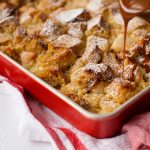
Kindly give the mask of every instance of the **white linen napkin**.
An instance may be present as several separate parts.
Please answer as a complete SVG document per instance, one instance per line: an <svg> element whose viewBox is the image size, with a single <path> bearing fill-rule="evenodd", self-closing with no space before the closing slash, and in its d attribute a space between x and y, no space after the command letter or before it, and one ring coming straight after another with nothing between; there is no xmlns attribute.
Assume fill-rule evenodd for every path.
<svg viewBox="0 0 150 150"><path fill-rule="evenodd" d="M2 100L4 95L8 95L9 100L14 102L16 108L13 108L17 111L16 115L17 113L19 120L19 127L18 131L22 136L26 136L27 139L32 141L47 142L51 143L53 147L54 150L56 149L63 150L113 150L111 149L118 150L131 150L131 145L128 139L127 134L123 134L113 138L105 139L96 139L78 130L63 119L49 109L42 105L32 98L26 95L26 99L24 98L23 93L23 88L4 78L0 77L0 100Z"/></svg>

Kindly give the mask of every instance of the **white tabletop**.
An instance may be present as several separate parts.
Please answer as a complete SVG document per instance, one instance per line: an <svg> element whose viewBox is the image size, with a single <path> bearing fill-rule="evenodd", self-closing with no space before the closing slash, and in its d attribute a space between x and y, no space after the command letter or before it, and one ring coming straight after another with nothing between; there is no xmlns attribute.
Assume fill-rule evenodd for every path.
<svg viewBox="0 0 150 150"><path fill-rule="evenodd" d="M8 96L4 96L4 99L0 99L0 150L50 150L51 145L47 143L32 142L30 141L24 137L20 135L19 136L18 127L19 126L18 123L19 121L16 114L15 113L13 103L8 98Z"/></svg>

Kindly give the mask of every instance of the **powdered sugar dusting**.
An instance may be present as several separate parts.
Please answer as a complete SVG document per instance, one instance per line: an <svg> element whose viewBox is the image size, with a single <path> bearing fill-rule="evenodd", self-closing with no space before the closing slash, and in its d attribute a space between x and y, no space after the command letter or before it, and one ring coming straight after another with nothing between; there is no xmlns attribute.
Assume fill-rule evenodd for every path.
<svg viewBox="0 0 150 150"><path fill-rule="evenodd" d="M112 3L112 0L89 0L89 5L88 3L87 8L88 10L93 12L94 13L98 14L100 12L110 4Z"/></svg>
<svg viewBox="0 0 150 150"><path fill-rule="evenodd" d="M136 30L138 28L149 24L147 21L140 17L133 17L135 18L131 19L128 25L128 30L131 31Z"/></svg>
<svg viewBox="0 0 150 150"><path fill-rule="evenodd" d="M59 36L58 39L56 39L53 43L53 44L55 47L59 47L72 48L79 45L80 43L81 45L81 40L79 39L66 34Z"/></svg>
<svg viewBox="0 0 150 150"><path fill-rule="evenodd" d="M108 46L108 42L107 39L102 38L95 36L91 35L93 36L89 36L87 40L86 50L85 51L83 55L82 56L82 60L86 62L93 63L98 63L99 60L100 62L101 56L101 51L103 51L107 50Z"/></svg>
<svg viewBox="0 0 150 150"><path fill-rule="evenodd" d="M68 28L69 26L68 33L69 34L74 37L81 38L83 37L83 31L86 27L86 22L77 22L73 23L69 23Z"/></svg>
<svg viewBox="0 0 150 150"><path fill-rule="evenodd" d="M73 9L60 12L57 16L56 14L56 19L62 23L67 23L72 21L82 14L85 10L83 8L79 8L77 9Z"/></svg>
<svg viewBox="0 0 150 150"><path fill-rule="evenodd" d="M14 18L14 16L10 16L10 14L12 10L7 8L1 11L0 12L0 24L6 21Z"/></svg>
<svg viewBox="0 0 150 150"><path fill-rule="evenodd" d="M63 31L59 24L56 23L49 19L48 19L43 26L43 27L40 33L41 35L49 37L49 39L47 40L52 41L56 39L62 34L63 34Z"/></svg>
<svg viewBox="0 0 150 150"><path fill-rule="evenodd" d="M100 50L98 46L96 46L95 49L88 51L88 49L85 51L82 57L82 60L85 62L94 63L98 63L99 60L100 62L101 56L101 48Z"/></svg>
<svg viewBox="0 0 150 150"><path fill-rule="evenodd" d="M95 73L96 74L100 74L98 73L105 72L107 70L107 66L103 64L98 64L90 63L86 65L85 68L86 71L91 71Z"/></svg>
<svg viewBox="0 0 150 150"><path fill-rule="evenodd" d="M124 25L124 21L122 15L119 13L115 13L117 14L113 15L113 18L117 24L122 25Z"/></svg>
<svg viewBox="0 0 150 150"><path fill-rule="evenodd" d="M91 50L95 49L96 46L100 47L98 48L104 51L107 50L108 46L108 40L104 38L101 38L97 36L92 36L94 35L90 36L89 36L87 40L87 48L85 48L89 51L93 51Z"/></svg>
<svg viewBox="0 0 150 150"><path fill-rule="evenodd" d="M108 80L112 78L113 76L111 69L109 67L102 63L98 64L90 63L85 66L85 71L89 71L97 75L97 78L101 80Z"/></svg>
<svg viewBox="0 0 150 150"><path fill-rule="evenodd" d="M2 20L4 18L8 17L10 14L9 8L8 10L7 8L1 11L0 12L0 20Z"/></svg>
<svg viewBox="0 0 150 150"><path fill-rule="evenodd" d="M124 78L127 80L134 80L134 72L136 68L136 65L132 64L128 65L124 68Z"/></svg>
<svg viewBox="0 0 150 150"><path fill-rule="evenodd" d="M54 32L57 28L58 27L54 24L55 23L50 20L47 20L45 24L44 23L43 27L41 31L41 34L48 36L50 35L50 33Z"/></svg>
<svg viewBox="0 0 150 150"><path fill-rule="evenodd" d="M87 9L94 12L99 11L102 6L102 0L90 0L89 5L88 3Z"/></svg>
<svg viewBox="0 0 150 150"><path fill-rule="evenodd" d="M102 17L98 16L94 18L92 18L92 19L88 21L87 26L88 24L87 28L88 30L94 27L95 26L100 24L101 18Z"/></svg>

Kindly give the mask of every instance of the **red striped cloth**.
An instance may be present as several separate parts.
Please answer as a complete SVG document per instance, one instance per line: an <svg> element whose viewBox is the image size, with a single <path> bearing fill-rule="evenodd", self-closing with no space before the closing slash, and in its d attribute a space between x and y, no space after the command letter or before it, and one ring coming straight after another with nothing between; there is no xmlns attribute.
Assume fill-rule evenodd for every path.
<svg viewBox="0 0 150 150"><path fill-rule="evenodd" d="M48 142L52 144L53 149L64 150L113 150L111 149L118 150L145 150L150 149L147 145L150 145L150 112L137 116L128 123L123 127L123 131L127 132L123 134L113 138L105 139L96 139L78 130L49 109L44 106L40 104L35 100L28 96L27 95L23 96L24 92L23 88L8 80L4 78L0 77L0 100L4 94L9 94L9 99L12 98L16 104L18 109L18 114L21 114L20 119L20 128L21 134L25 135L26 134L29 140L36 141L44 142Z"/></svg>

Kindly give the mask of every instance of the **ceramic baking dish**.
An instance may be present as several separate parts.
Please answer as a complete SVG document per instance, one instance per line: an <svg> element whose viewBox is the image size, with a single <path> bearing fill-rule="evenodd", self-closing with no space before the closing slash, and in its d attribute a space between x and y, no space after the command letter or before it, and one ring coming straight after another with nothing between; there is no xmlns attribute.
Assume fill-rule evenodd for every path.
<svg viewBox="0 0 150 150"><path fill-rule="evenodd" d="M110 137L114 136L120 132L123 124L135 114L145 111L150 110L150 86L145 89L135 96L126 102L120 107L118 109L111 113L102 115L89 112L84 109L65 96L48 84L31 73L25 69L20 65L16 62L4 54L5 53L0 52L0 74L1 74L7 77L18 84L19 84L24 87L27 91L37 98L40 102L48 107L73 125L80 130L97 138L103 138Z"/></svg>

